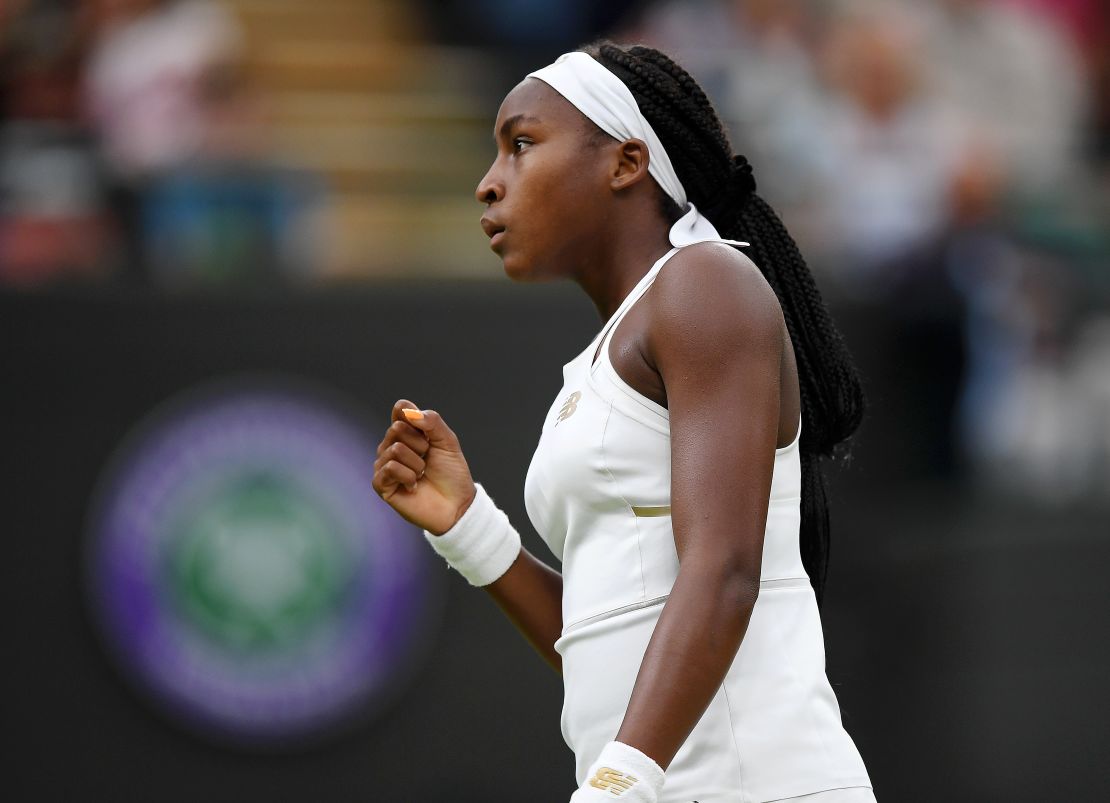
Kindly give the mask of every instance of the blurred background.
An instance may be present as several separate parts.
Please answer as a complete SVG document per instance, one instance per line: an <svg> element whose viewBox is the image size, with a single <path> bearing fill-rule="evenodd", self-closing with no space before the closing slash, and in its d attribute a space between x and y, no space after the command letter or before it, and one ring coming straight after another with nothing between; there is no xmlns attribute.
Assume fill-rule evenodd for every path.
<svg viewBox="0 0 1110 803"><path fill-rule="evenodd" d="M510 286L480 231L473 189L494 155L491 127L501 97L528 71L597 36L651 44L676 56L704 85L813 268L863 372L872 408L847 462L832 472L834 539L825 617L829 674L882 801L1102 800L1110 783L1106 766L1110 537L1110 12L1102 0L609 0L3 0L0 6L0 440L6 523L2 590L8 636L2 710L9 800L505 802L566 799L573 788L572 759L558 732L561 685L484 599L420 549L419 536L381 511L367 485L374 447L398 396L441 410L461 436L474 470L541 554L522 507L523 476L562 365L597 331L596 313L573 286Z"/></svg>

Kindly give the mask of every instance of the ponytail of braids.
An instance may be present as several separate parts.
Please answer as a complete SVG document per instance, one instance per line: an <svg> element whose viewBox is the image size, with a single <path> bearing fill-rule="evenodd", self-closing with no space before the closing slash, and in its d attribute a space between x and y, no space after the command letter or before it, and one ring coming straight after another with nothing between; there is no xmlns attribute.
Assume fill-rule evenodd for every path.
<svg viewBox="0 0 1110 803"><path fill-rule="evenodd" d="M795 354L799 378L802 413L801 450L802 481L800 552L819 604L822 600L828 561L830 524L822 465L860 426L865 406L860 380L850 355L826 307L808 265L778 215L758 193L750 165L744 157L732 154L728 136L704 91L682 67L661 52L644 46L622 47L604 41L582 48L625 83L665 148L689 198L710 219L724 238L749 241L746 253L758 267L778 297ZM662 192L667 215L675 219L682 210Z"/></svg>
<svg viewBox="0 0 1110 803"><path fill-rule="evenodd" d="M833 457L835 449L859 428L865 407L861 384L852 359L825 305L806 262L778 216L765 200L753 192L729 225L723 220L722 236L730 239L742 237L752 244L745 252L758 265L779 299L794 350L798 371L802 412L801 452L802 474L801 525L800 545L802 560L818 598L822 599L829 552L830 525L822 460Z"/></svg>

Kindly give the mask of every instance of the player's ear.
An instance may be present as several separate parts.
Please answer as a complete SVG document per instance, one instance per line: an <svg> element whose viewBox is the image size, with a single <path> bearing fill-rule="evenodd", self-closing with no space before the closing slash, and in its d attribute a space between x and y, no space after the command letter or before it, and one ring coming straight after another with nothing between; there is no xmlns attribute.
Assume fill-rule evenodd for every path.
<svg viewBox="0 0 1110 803"><path fill-rule="evenodd" d="M648 167L650 159L647 145L641 140L633 138L618 144L610 180L610 187L614 190L621 190L633 186L648 176Z"/></svg>

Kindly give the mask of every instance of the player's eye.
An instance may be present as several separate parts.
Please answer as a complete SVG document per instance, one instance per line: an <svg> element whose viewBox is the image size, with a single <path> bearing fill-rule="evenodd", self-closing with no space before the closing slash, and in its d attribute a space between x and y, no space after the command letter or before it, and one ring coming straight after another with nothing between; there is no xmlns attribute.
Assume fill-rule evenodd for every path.
<svg viewBox="0 0 1110 803"><path fill-rule="evenodd" d="M514 152L520 153L526 146L533 144L530 139L523 137L515 137L512 142Z"/></svg>

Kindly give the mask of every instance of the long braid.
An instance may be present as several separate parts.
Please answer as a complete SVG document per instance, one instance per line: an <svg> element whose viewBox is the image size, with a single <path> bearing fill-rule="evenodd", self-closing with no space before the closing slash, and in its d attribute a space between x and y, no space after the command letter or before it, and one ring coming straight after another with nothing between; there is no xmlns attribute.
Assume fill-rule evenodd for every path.
<svg viewBox="0 0 1110 803"><path fill-rule="evenodd" d="M742 156L734 156L726 132L705 92L683 68L660 51L642 46L623 48L603 40L583 49L626 83L640 109L660 139L690 200L710 218L724 237L752 243L745 252L759 268L778 297L795 354L799 378L803 424L801 441L802 485L800 552L819 602L823 596L829 549L829 516L821 459L832 457L835 448L853 434L861 422L865 405L859 377L846 347L829 314L804 258L775 211L756 193L750 167ZM665 211L673 218L682 211L662 192Z"/></svg>

